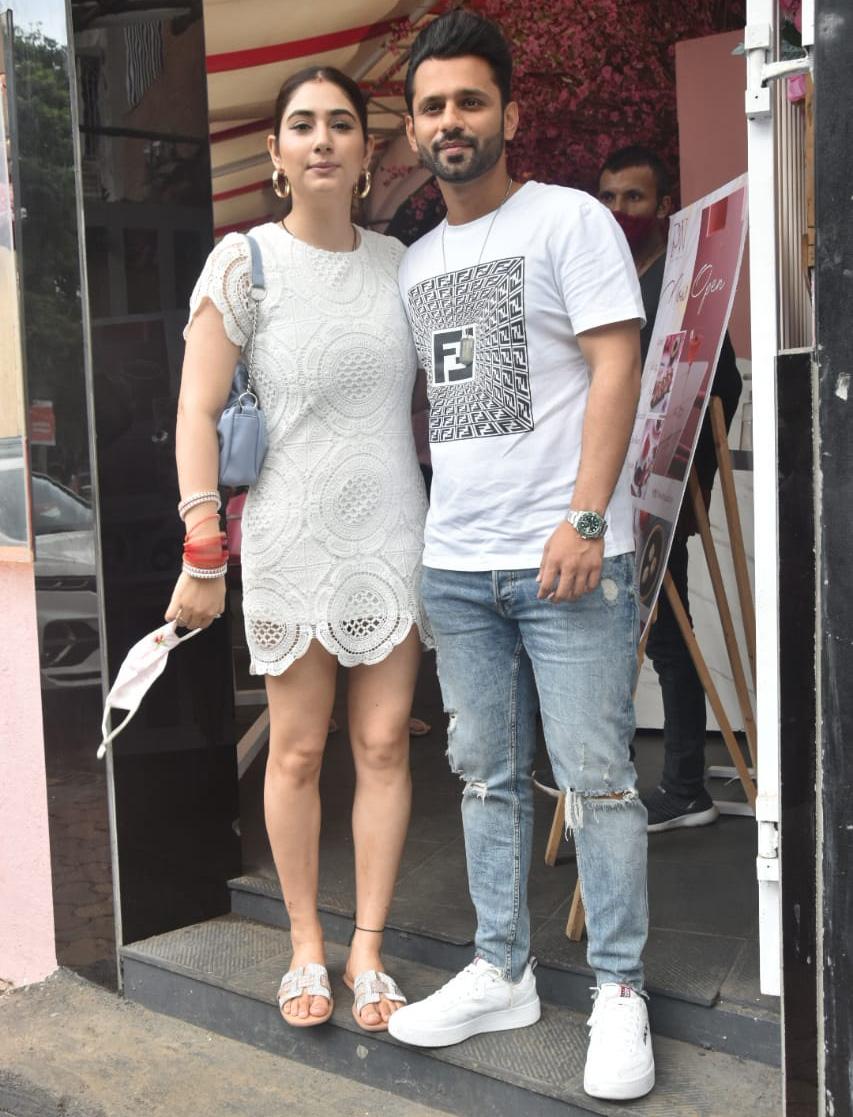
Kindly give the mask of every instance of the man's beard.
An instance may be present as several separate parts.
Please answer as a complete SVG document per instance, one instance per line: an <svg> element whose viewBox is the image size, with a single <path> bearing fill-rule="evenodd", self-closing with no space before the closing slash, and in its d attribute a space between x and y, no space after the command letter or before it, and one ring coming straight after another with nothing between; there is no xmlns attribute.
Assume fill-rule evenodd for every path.
<svg viewBox="0 0 853 1117"><path fill-rule="evenodd" d="M504 151L504 136L502 131L482 141L464 134L460 128L443 135L432 148L418 143L418 151L424 167L442 181L449 183L465 183L476 180L494 167ZM469 145L470 157L453 156L460 161L456 163L442 162L438 145L452 140L460 140Z"/></svg>

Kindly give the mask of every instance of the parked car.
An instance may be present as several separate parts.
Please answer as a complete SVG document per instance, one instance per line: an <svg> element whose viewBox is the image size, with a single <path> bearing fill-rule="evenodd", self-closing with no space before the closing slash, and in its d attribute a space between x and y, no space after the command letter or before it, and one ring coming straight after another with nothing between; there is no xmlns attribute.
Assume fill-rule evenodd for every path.
<svg viewBox="0 0 853 1117"><path fill-rule="evenodd" d="M90 503L50 477L35 472L32 476L33 529L36 539L35 574L42 687L46 689L101 686L101 664L93 512Z"/></svg>

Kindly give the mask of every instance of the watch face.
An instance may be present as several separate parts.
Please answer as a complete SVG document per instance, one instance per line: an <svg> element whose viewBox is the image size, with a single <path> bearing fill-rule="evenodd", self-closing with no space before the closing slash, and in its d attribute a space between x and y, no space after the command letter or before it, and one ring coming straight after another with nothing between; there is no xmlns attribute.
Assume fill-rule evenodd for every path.
<svg viewBox="0 0 853 1117"><path fill-rule="evenodd" d="M576 524L576 528L579 534L585 538L597 538L602 534L604 525L603 519L598 513L591 511L587 511L582 513L578 518Z"/></svg>

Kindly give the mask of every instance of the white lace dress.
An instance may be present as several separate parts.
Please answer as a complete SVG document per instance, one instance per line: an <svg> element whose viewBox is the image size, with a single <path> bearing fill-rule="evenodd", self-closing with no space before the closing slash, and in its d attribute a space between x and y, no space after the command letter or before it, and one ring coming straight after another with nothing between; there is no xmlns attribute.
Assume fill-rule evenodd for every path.
<svg viewBox="0 0 853 1117"><path fill-rule="evenodd" d="M420 565L427 503L411 428L411 401L417 359L396 282L403 246L394 239L361 229L357 251L336 253L310 247L271 222L251 230L262 251L267 295L259 305L253 372L261 407L266 413L269 447L259 480L248 494L242 521L243 607L252 673L279 675L316 639L345 666L382 661L416 624L424 643L431 643L419 599ZM228 338L243 348L251 334L249 249L243 236L230 233L212 252L191 296L190 322L206 298L220 310Z"/></svg>

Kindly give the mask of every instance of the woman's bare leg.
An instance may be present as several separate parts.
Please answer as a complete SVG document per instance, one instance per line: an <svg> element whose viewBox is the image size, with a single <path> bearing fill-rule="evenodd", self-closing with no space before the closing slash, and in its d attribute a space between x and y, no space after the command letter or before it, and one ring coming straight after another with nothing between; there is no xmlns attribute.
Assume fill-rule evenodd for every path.
<svg viewBox="0 0 853 1117"><path fill-rule="evenodd" d="M351 668L349 683L349 725L356 775L356 788L353 809L353 830L356 864L356 925L369 931L355 931L346 971L351 979L367 969L381 970L382 936L381 932L390 906L409 820L411 800L411 778L409 764L409 716L420 657L420 640L415 630L380 664ZM362 1022L371 1026L387 1020L398 1005L383 999L379 1004L366 1006L361 1013Z"/></svg>
<svg viewBox="0 0 853 1117"><path fill-rule="evenodd" d="M319 776L335 692L337 661L314 640L305 655L293 663L282 675L265 677L270 715L270 741L264 792L265 816L268 835L291 925L292 955L290 969L312 962L325 963L323 936L317 911L320 818ZM305 994L285 1004L283 1012L301 1017L324 1016L329 1009L326 999Z"/></svg>

